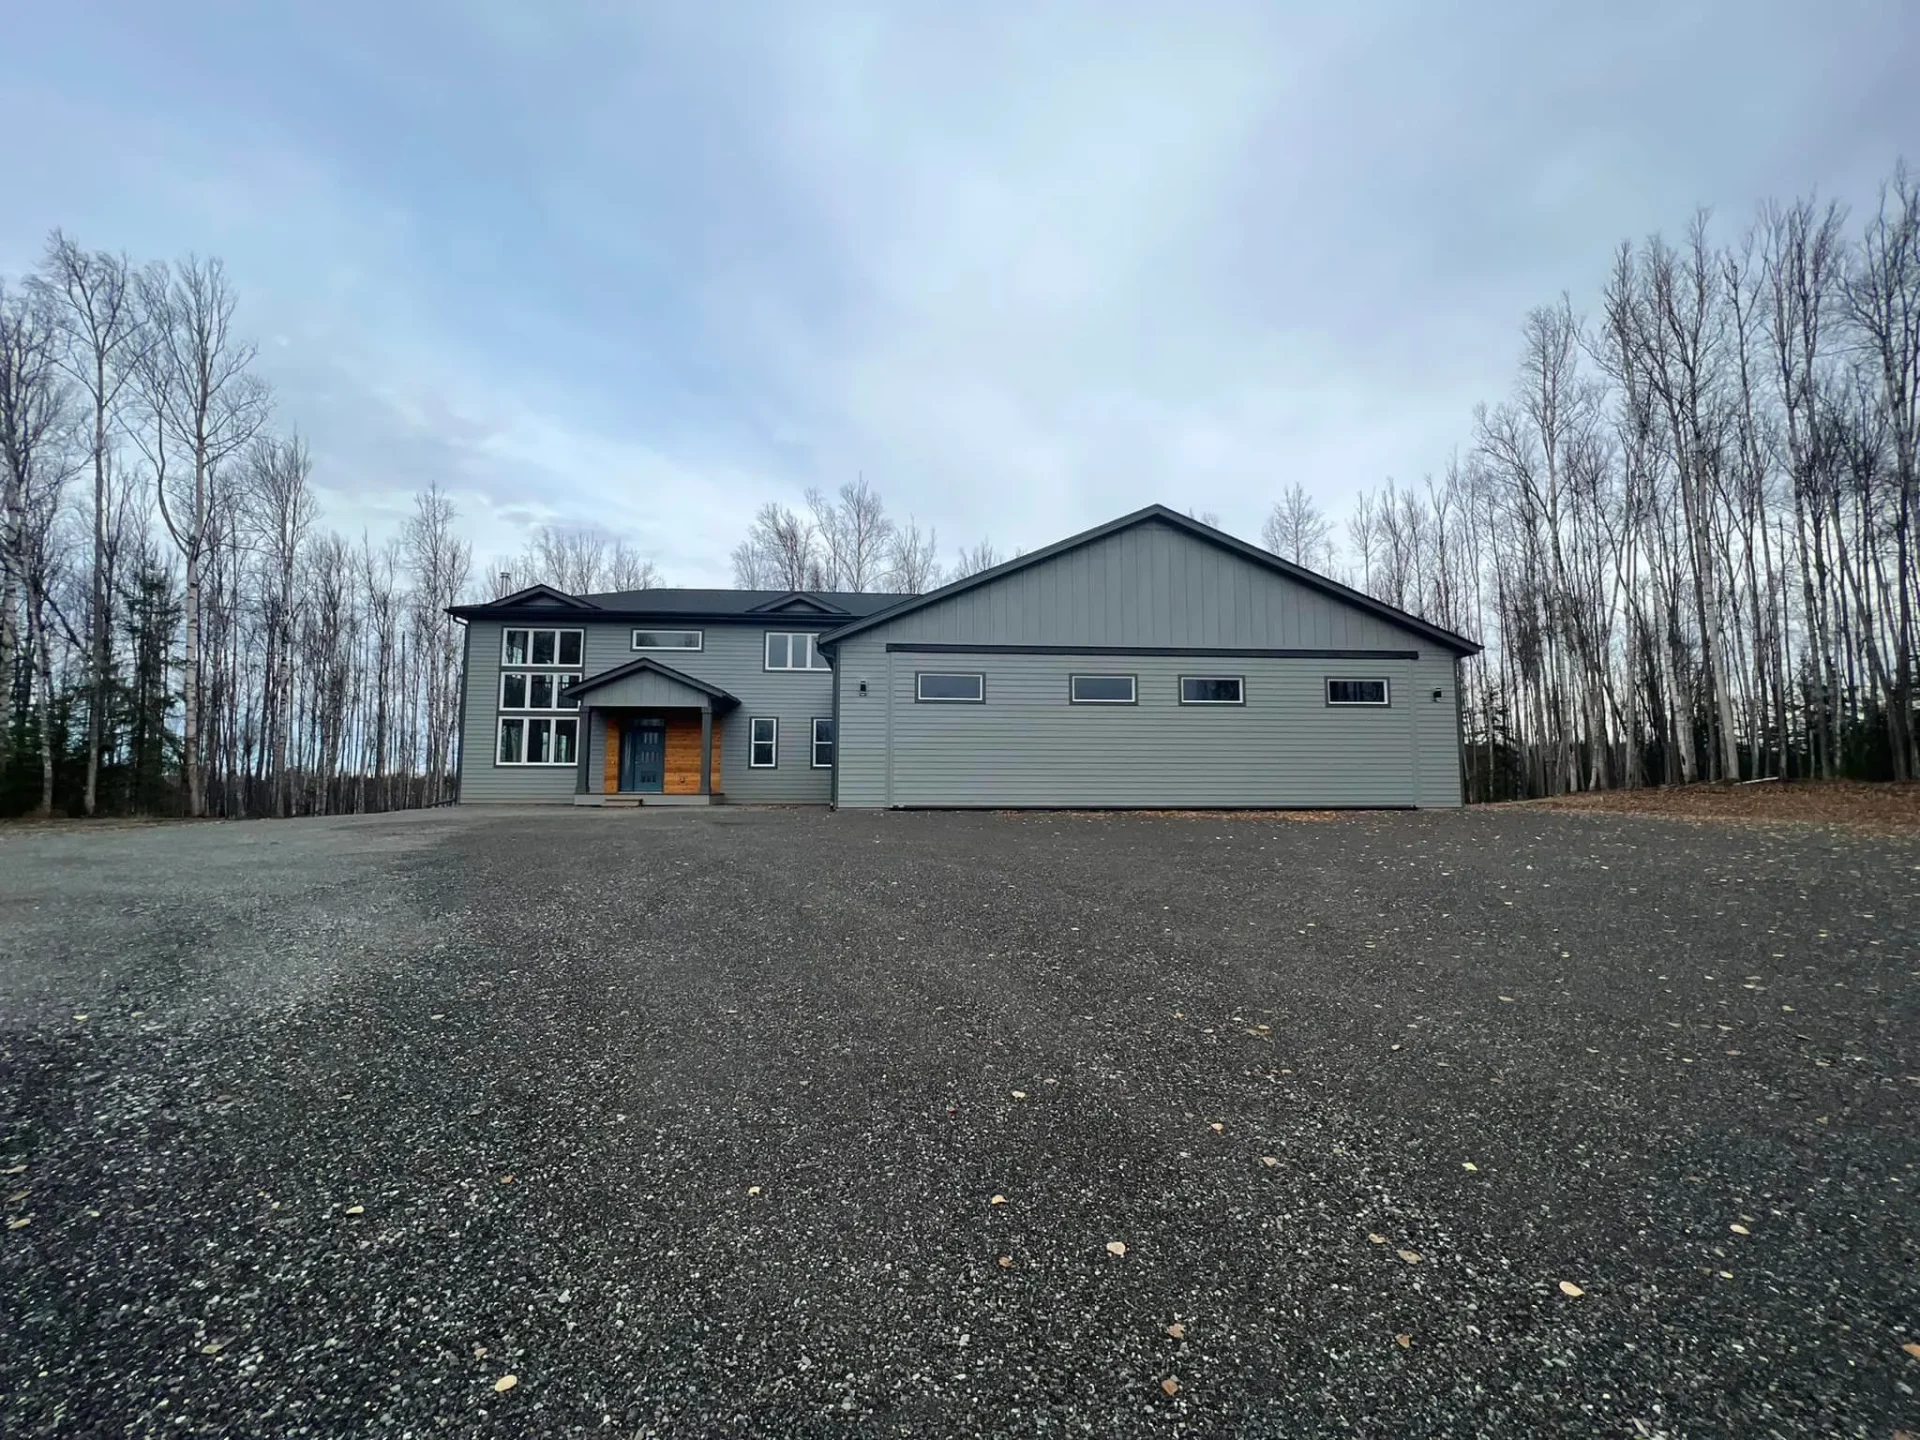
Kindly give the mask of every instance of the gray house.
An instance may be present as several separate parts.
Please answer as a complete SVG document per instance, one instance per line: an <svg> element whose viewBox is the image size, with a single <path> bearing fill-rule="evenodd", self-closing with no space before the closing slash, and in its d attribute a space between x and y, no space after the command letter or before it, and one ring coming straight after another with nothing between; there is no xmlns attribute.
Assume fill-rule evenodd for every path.
<svg viewBox="0 0 1920 1440"><path fill-rule="evenodd" d="M1457 662L1478 645L1163 507L1153 506L922 596L668 589L573 597L543 586L451 612L467 624L460 783L461 800L608 803L828 803L844 807L1456 807L1463 799Z"/></svg>

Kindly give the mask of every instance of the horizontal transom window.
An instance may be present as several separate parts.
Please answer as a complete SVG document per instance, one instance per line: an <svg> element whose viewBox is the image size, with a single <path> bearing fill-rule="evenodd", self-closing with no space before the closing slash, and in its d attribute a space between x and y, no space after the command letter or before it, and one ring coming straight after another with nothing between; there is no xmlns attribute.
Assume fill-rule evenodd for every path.
<svg viewBox="0 0 1920 1440"><path fill-rule="evenodd" d="M1244 703L1244 679L1239 676L1180 676L1180 704L1185 705L1240 705Z"/></svg>
<svg viewBox="0 0 1920 1440"><path fill-rule="evenodd" d="M699 630L633 629L630 647L635 651L654 650L686 650L697 651L703 648L703 632Z"/></svg>
<svg viewBox="0 0 1920 1440"><path fill-rule="evenodd" d="M1077 675L1070 676L1070 701L1076 704L1136 704L1136 677L1130 674L1118 675Z"/></svg>
<svg viewBox="0 0 1920 1440"><path fill-rule="evenodd" d="M769 670L825 670L830 668L825 658L818 653L815 634L811 632L767 632L765 636L765 668Z"/></svg>
<svg viewBox="0 0 1920 1440"><path fill-rule="evenodd" d="M916 672L916 701L928 703L984 703L984 675L978 673Z"/></svg>
<svg viewBox="0 0 1920 1440"><path fill-rule="evenodd" d="M497 763L504 766L566 766L575 764L577 758L578 718L513 717L501 717L498 722Z"/></svg>
<svg viewBox="0 0 1920 1440"><path fill-rule="evenodd" d="M510 627L503 630L502 665L548 667L576 667L582 665L583 631L578 629L555 629Z"/></svg>
<svg viewBox="0 0 1920 1440"><path fill-rule="evenodd" d="M578 702L571 694L571 687L581 679L581 672L503 671L500 676L500 693L499 706L501 710L533 710L578 709Z"/></svg>
<svg viewBox="0 0 1920 1440"><path fill-rule="evenodd" d="M1389 702L1389 684L1386 678L1330 678L1325 681L1326 703L1331 706L1387 706Z"/></svg>

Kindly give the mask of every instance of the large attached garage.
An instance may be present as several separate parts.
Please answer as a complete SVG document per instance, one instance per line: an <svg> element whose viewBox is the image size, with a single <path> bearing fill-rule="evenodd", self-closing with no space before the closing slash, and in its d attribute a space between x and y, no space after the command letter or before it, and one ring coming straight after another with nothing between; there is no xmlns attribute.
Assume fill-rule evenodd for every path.
<svg viewBox="0 0 1920 1440"><path fill-rule="evenodd" d="M1462 803L1457 662L1474 644L1161 507L1154 507L833 632L821 641L833 661L838 748L835 803L844 807L1435 807Z"/></svg>

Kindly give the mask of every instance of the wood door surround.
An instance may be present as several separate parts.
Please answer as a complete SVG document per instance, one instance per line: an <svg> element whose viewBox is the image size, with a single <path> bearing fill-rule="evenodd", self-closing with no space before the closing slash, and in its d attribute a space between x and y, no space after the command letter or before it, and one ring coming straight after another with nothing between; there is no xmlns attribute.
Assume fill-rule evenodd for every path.
<svg viewBox="0 0 1920 1440"><path fill-rule="evenodd" d="M647 712L605 712L606 736L602 782L603 793L614 794L618 792L620 740L623 721L636 721L644 717L666 720L664 785L661 793L672 795L696 795L700 793L700 771L701 711L687 708ZM722 716L713 716L713 751L710 788L712 794L722 793Z"/></svg>

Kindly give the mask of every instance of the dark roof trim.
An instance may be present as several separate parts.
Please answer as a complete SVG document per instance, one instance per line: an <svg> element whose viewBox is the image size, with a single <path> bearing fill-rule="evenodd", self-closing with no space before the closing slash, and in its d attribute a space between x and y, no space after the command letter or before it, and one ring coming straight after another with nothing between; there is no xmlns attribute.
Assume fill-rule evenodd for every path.
<svg viewBox="0 0 1920 1440"><path fill-rule="evenodd" d="M563 608L592 611L598 608L590 603L545 584L540 583L487 603L492 607L531 607L537 611L545 607L532 604L537 600L555 602Z"/></svg>
<svg viewBox="0 0 1920 1440"><path fill-rule="evenodd" d="M842 607L831 605L806 592L793 591L750 608L744 613L748 615L766 615L790 611L805 607L823 617L844 616L850 614Z"/></svg>
<svg viewBox="0 0 1920 1440"><path fill-rule="evenodd" d="M588 678L568 688L566 694L577 696L639 673L651 673L689 687L710 697L719 711L729 710L740 704L739 699L723 689L647 657L643 657Z"/></svg>
<svg viewBox="0 0 1920 1440"><path fill-rule="evenodd" d="M829 630L844 623L845 613L813 615L802 613L775 615L742 611L714 612L607 609L593 606L577 614L567 613L564 622L570 625L587 622L644 622L664 628L685 628L698 625L736 624L766 627L773 620L788 628ZM478 605L448 607L447 614L461 620L497 620L530 624L553 620L559 612L555 608L518 606L508 610L491 603Z"/></svg>
<svg viewBox="0 0 1920 1440"><path fill-rule="evenodd" d="M1408 661L1419 659L1418 650L1213 647L993 644L974 644L939 642L891 642L885 645L886 652L936 654L1001 654L1120 657L1268 658L1285 659Z"/></svg>
<svg viewBox="0 0 1920 1440"><path fill-rule="evenodd" d="M1317 591L1410 630L1461 656L1479 653L1482 647L1473 641L1357 591L1157 503L953 583L844 625L823 637L822 643L830 645L998 580L1082 546L1145 523L1163 523Z"/></svg>

